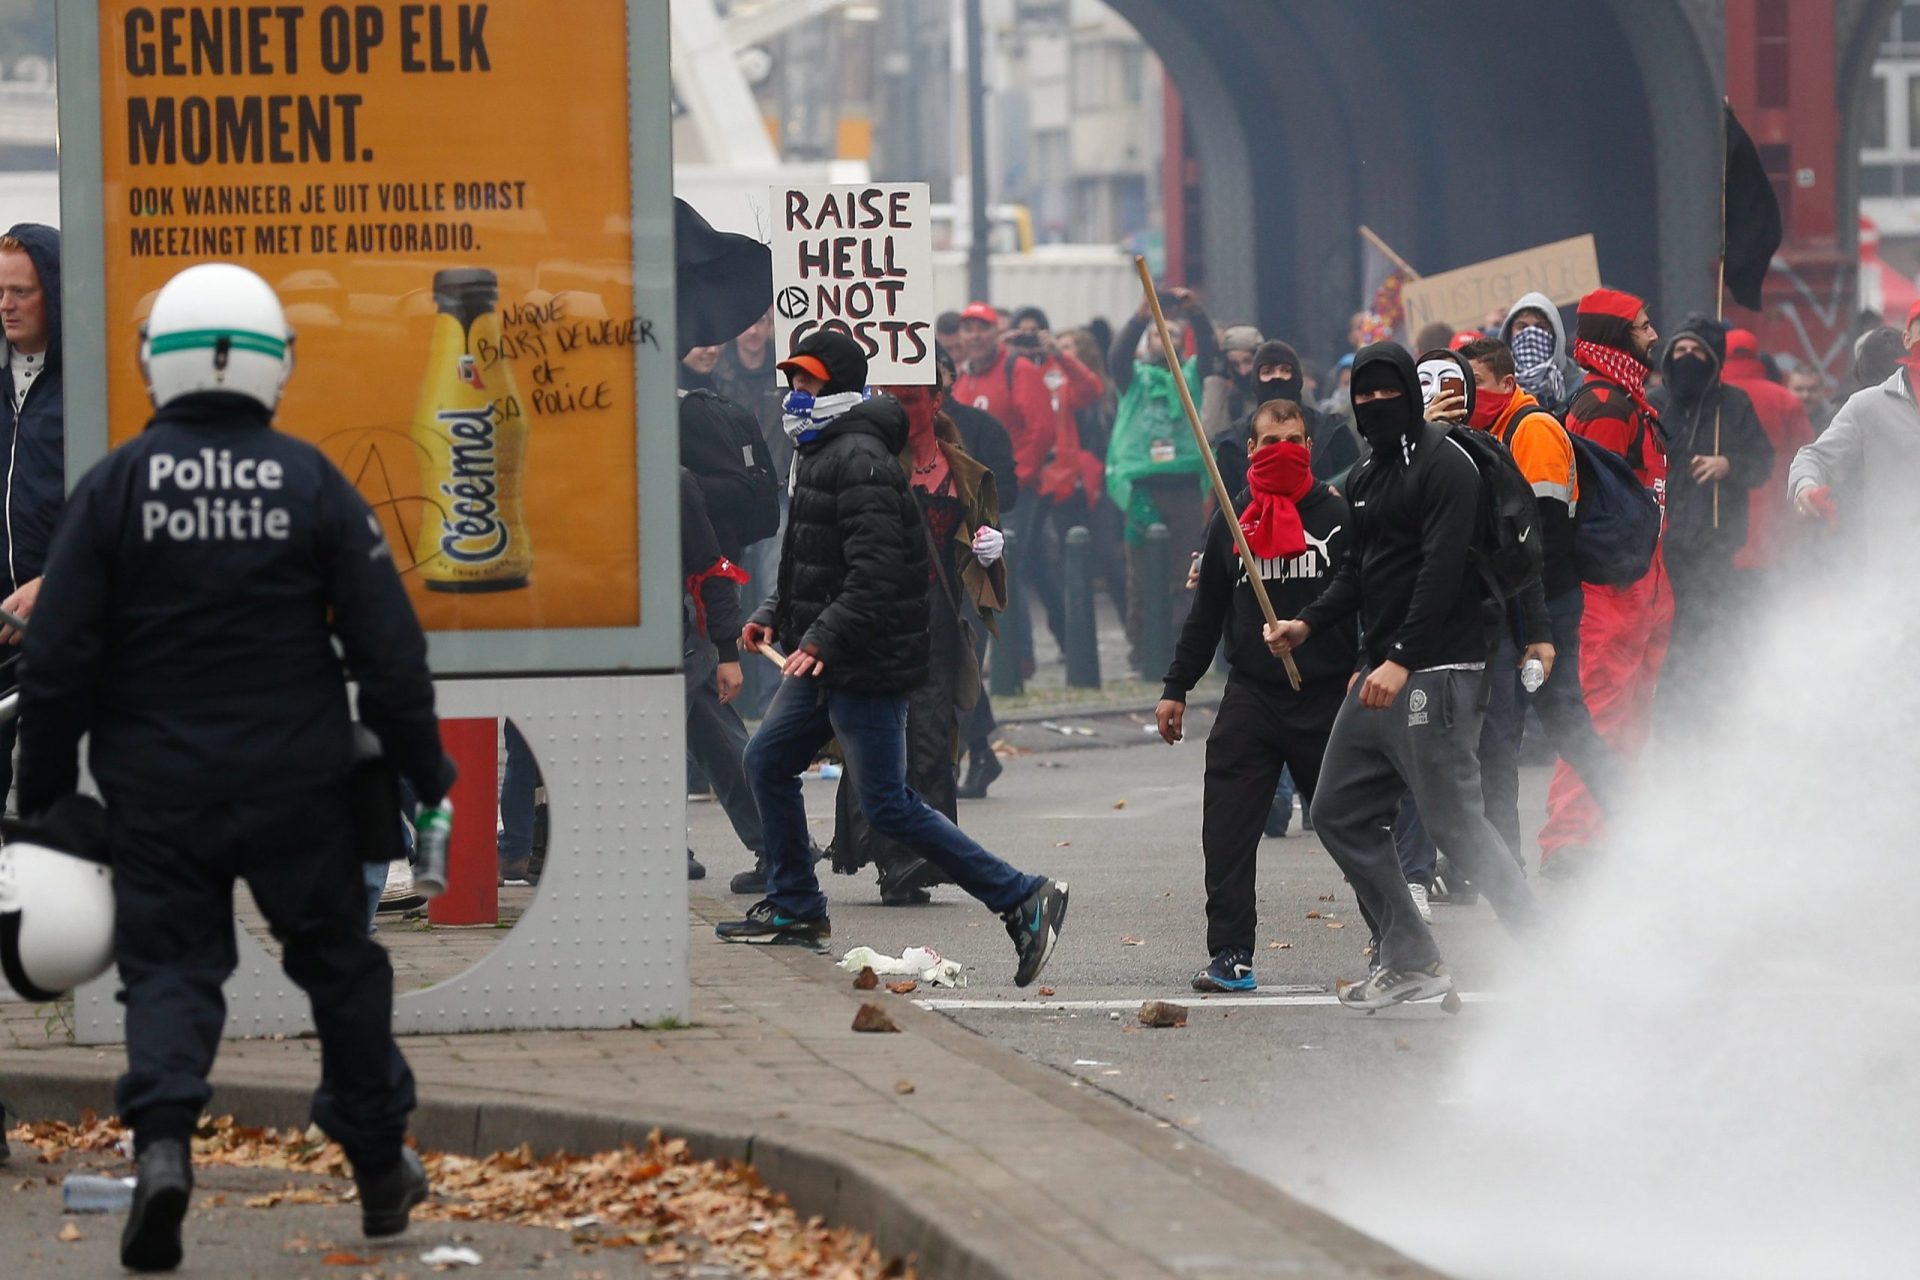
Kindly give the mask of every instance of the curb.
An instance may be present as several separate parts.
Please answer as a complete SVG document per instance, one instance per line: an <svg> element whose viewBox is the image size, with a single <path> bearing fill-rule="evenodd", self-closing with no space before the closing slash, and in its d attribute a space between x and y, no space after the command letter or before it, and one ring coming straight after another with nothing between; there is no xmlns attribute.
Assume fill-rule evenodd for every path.
<svg viewBox="0 0 1920 1280"><path fill-rule="evenodd" d="M928 1159L915 1152L804 1125L750 1119L634 1111L616 1115L528 1102L508 1095L477 1092L468 1097L421 1097L409 1130L421 1146L474 1156L527 1143L537 1152L588 1152L642 1144L654 1129L685 1140L696 1159L749 1162L767 1186L786 1195L798 1214L869 1234L885 1255L911 1258L925 1280L1026 1280L1036 1263L1057 1280L1105 1280L1078 1257L1027 1230L969 1189L949 1185L938 1212L922 1207L912 1193L929 1171ZM31 1068L7 1071L8 1101L24 1116L75 1121L83 1110L111 1111L112 1070L96 1076ZM280 1128L306 1126L312 1090L304 1086L256 1081L217 1082L215 1110L255 1124Z"/></svg>

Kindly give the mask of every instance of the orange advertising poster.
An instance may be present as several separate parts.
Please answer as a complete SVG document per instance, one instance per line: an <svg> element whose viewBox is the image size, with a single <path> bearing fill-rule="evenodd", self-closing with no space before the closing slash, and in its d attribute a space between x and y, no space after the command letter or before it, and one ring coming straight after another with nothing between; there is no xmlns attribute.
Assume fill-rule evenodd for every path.
<svg viewBox="0 0 1920 1280"><path fill-rule="evenodd" d="M156 293L173 274L199 261L236 261L276 287L295 335L294 368L276 425L319 446L353 481L385 526L416 608L429 631L627 627L639 624L635 350L660 341L633 303L625 0L496 0L492 3L164 4L101 0L109 432L115 445L137 434L151 412L137 358L139 330Z"/></svg>

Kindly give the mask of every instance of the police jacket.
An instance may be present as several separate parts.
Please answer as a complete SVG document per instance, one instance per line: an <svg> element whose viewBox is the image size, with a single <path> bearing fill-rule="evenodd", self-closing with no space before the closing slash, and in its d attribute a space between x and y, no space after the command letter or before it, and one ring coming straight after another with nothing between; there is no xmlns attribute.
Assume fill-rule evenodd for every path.
<svg viewBox="0 0 1920 1280"><path fill-rule="evenodd" d="M4 575L2 598L43 573L52 536L65 496L60 260L58 231L38 224L20 224L6 232L22 243L39 276L51 331L43 370L35 377L17 414L14 407L14 387L7 344L0 338L0 467L6 472L0 510L0 575Z"/></svg>
<svg viewBox="0 0 1920 1280"><path fill-rule="evenodd" d="M775 592L754 614L753 621L772 627L784 652L811 646L825 667L822 684L868 694L903 694L922 684L928 664L930 566L926 526L895 455L907 446L908 422L904 409L889 397L874 397L855 406L797 446L794 485Z"/></svg>
<svg viewBox="0 0 1920 1280"><path fill-rule="evenodd" d="M22 679L20 811L35 815L75 788L79 740L90 732L89 764L110 806L134 800L185 805L314 789L345 779L353 756L346 675L335 639L359 688L359 715L424 803L443 797L455 773L441 749L424 639L376 519L342 474L312 446L271 429L268 411L237 394L207 393L178 398L157 413L143 434L95 466L77 485L55 537L44 585L26 637Z"/></svg>

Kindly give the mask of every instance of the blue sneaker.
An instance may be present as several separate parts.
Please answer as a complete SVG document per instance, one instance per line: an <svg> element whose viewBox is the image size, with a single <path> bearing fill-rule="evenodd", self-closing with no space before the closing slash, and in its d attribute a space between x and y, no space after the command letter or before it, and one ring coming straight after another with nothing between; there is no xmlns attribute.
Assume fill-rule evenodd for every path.
<svg viewBox="0 0 1920 1280"><path fill-rule="evenodd" d="M749 908L744 919L719 923L716 927L716 935L724 941L763 944L794 944L819 947L831 936L830 922L825 914L809 919L799 919L787 916L766 899Z"/></svg>
<svg viewBox="0 0 1920 1280"><path fill-rule="evenodd" d="M1200 992L1243 992L1257 989L1250 951L1233 948L1225 948L1215 954L1209 966L1196 974L1192 980L1193 989Z"/></svg>

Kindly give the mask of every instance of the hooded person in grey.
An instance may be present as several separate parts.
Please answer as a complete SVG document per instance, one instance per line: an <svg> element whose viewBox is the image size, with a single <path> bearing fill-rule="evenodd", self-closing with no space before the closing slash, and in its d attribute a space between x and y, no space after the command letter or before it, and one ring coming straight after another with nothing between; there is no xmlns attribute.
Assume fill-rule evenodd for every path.
<svg viewBox="0 0 1920 1280"><path fill-rule="evenodd" d="M1915 484L1920 478L1920 403L1916 403L1912 365L1900 365L1881 383L1856 392L1838 411L1824 434L1798 451L1788 472L1788 487L1797 514L1808 520L1828 521L1857 535L1868 563L1883 566L1909 554L1920 534L1920 505L1914 501Z"/></svg>
<svg viewBox="0 0 1920 1280"><path fill-rule="evenodd" d="M1543 294L1531 291L1516 300L1503 322L1498 335L1508 345L1515 359L1517 381L1542 407L1557 416L1563 416L1580 382L1580 371L1570 357L1564 326L1559 309Z"/></svg>

